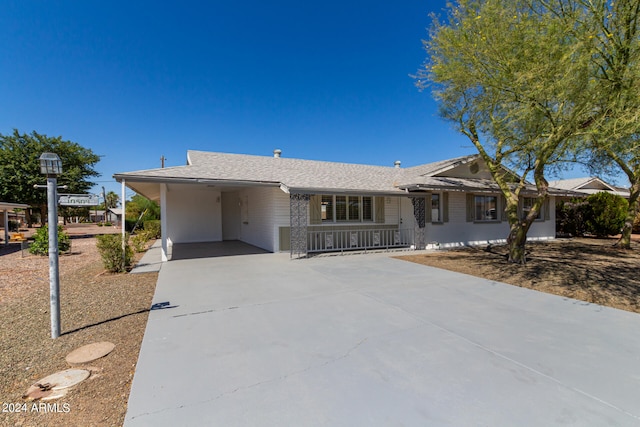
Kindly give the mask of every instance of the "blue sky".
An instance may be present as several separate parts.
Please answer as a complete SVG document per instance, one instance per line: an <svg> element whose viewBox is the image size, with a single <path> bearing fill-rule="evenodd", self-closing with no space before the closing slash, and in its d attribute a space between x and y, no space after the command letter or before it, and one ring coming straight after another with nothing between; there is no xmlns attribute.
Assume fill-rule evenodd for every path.
<svg viewBox="0 0 640 427"><path fill-rule="evenodd" d="M229 1L54 1L4 0L0 23L0 133L36 131L76 142L103 156L96 169L102 174L97 185L120 193L120 188L112 178L113 173L160 167L160 156L166 156L166 166L185 165L187 149L269 155L279 147L287 157L393 166L395 159L408 166L474 153L471 144L437 116L437 107L428 92L418 92L410 75L416 72L426 56L420 40L426 38L430 12L443 13L446 1L406 0L394 3L381 0L357 1L351 0L312 2L286 0L233 2Z"/></svg>

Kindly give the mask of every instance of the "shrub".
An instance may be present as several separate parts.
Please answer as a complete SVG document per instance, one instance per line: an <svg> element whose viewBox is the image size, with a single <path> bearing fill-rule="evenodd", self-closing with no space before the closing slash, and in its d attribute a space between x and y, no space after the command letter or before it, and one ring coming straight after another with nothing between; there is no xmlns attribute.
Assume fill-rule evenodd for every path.
<svg viewBox="0 0 640 427"><path fill-rule="evenodd" d="M635 233L640 233L640 212L635 218L633 224L632 232Z"/></svg>
<svg viewBox="0 0 640 427"><path fill-rule="evenodd" d="M33 242L29 248L30 253L37 255L49 255L48 225L44 225L35 232ZM71 242L68 234L64 232L62 226L57 226L58 234L58 251L61 253L69 252L71 248Z"/></svg>
<svg viewBox="0 0 640 427"><path fill-rule="evenodd" d="M19 229L20 222L13 220L9 220L8 223L8 231L13 232L17 232Z"/></svg>
<svg viewBox="0 0 640 427"><path fill-rule="evenodd" d="M144 252L146 248L145 249L146 244L149 239L149 237L148 233L144 231L140 231L139 233L135 234L132 238L132 242L133 250L138 253Z"/></svg>
<svg viewBox="0 0 640 427"><path fill-rule="evenodd" d="M628 201L620 196L605 192L601 192L590 195L587 199L587 206L584 214L587 231L599 237L603 237L611 235L619 234L624 224L628 208Z"/></svg>
<svg viewBox="0 0 640 427"><path fill-rule="evenodd" d="M568 234L572 236L583 236L586 231L585 221L584 220L584 214L587 204L586 200L584 199L575 198L567 202L561 202L556 211L556 229L559 234Z"/></svg>
<svg viewBox="0 0 640 427"><path fill-rule="evenodd" d="M161 237L161 222L158 220L148 220L143 222L143 227L144 231L148 234L148 239L156 239Z"/></svg>
<svg viewBox="0 0 640 427"><path fill-rule="evenodd" d="M128 241L129 237L128 234L125 238L125 247L124 260L123 257L122 249L123 237L119 234L106 234L96 236L97 242L97 247L102 259L104 267L111 272L123 272L132 264L133 253Z"/></svg>

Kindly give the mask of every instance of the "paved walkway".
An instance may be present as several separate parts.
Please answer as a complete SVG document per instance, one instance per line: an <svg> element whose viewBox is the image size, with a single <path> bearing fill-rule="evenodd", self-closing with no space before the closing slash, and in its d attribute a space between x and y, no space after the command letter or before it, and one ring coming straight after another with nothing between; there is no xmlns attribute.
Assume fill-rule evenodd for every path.
<svg viewBox="0 0 640 427"><path fill-rule="evenodd" d="M640 426L640 315L602 307L397 260L381 254L343 256L290 261L283 253L172 261L162 266L153 302L166 308L151 311L129 399L125 426L396 426L571 426Z"/></svg>

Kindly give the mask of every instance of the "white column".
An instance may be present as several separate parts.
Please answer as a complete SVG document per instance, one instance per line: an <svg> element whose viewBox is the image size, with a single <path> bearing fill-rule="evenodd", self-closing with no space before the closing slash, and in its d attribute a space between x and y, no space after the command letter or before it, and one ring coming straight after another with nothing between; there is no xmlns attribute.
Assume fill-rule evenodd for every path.
<svg viewBox="0 0 640 427"><path fill-rule="evenodd" d="M126 256L126 229L125 218L126 198L125 200L126 194L126 186L124 178L121 183L122 203L122 211L121 230L122 252L122 257L123 265L125 264ZM105 214L106 212L106 199L105 201Z"/></svg>
<svg viewBox="0 0 640 427"><path fill-rule="evenodd" d="M4 209L4 239L5 245L8 245L9 241L8 220L8 210L6 209Z"/></svg>
<svg viewBox="0 0 640 427"><path fill-rule="evenodd" d="M162 262L168 261L168 251L167 238L168 234L167 225L167 185L161 182L160 187L160 198L161 232L161 258Z"/></svg>

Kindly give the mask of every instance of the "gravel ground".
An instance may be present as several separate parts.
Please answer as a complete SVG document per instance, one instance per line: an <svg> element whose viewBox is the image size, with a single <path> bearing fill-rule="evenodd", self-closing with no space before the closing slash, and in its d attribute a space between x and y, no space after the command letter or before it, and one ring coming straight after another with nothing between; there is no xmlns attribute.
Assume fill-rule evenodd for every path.
<svg viewBox="0 0 640 427"><path fill-rule="evenodd" d="M130 388L158 274L111 274L104 271L97 251L95 237L72 238L72 253L60 256L60 300L62 335L55 340L50 337L48 258L21 253L19 244L11 244L0 251L0 426L120 426L123 422ZM65 396L46 405L27 401L22 398L28 387L39 379L68 367L64 357L76 348L98 341L108 341L117 345L112 353L84 367L92 372L89 379L76 386Z"/></svg>
<svg viewBox="0 0 640 427"><path fill-rule="evenodd" d="M523 266L507 262L506 257L508 250L506 246L495 246L488 248L470 248L399 257L406 260L501 282L517 286L629 311L640 313L640 277L637 272L640 261L640 236L634 234L631 250L624 250L614 246L617 239L601 239L589 238L559 239L547 242L533 242L527 244L527 263Z"/></svg>

